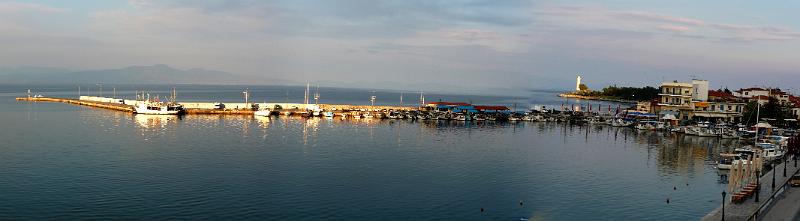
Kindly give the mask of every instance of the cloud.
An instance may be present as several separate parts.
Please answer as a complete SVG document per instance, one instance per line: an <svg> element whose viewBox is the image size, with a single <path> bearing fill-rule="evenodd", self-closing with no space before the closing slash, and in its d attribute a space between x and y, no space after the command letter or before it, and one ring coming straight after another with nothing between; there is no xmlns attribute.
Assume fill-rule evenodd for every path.
<svg viewBox="0 0 800 221"><path fill-rule="evenodd" d="M677 32L681 33L690 31L692 29L690 28L685 26L681 26L668 24L666 24L658 26L659 29L668 31Z"/></svg>
<svg viewBox="0 0 800 221"><path fill-rule="evenodd" d="M550 6L534 11L538 14L544 16L543 21L549 23L553 26L570 26L574 28L599 29L637 30L663 34L684 33L689 33L693 34L680 36L698 39L707 39L713 41L727 41L731 40L743 42L785 40L796 40L800 38L800 32L793 29L782 27L746 25L706 21L692 18L645 11L620 11L597 6Z"/></svg>
<svg viewBox="0 0 800 221"><path fill-rule="evenodd" d="M690 18L661 14L649 12L639 11L609 11L608 14L615 17L625 20L634 21L645 21L661 23L681 24L686 25L697 26L701 26L706 24L706 22L699 20Z"/></svg>
<svg viewBox="0 0 800 221"><path fill-rule="evenodd" d="M0 2L0 14L9 13L33 12L50 12L48 13L57 12L61 12L65 11L64 9L40 4L30 3L8 2Z"/></svg>

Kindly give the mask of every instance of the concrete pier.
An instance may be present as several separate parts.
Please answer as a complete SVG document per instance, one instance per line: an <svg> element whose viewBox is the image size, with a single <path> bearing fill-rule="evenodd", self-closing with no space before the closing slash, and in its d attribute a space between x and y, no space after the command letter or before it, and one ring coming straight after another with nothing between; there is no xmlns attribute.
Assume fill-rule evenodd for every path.
<svg viewBox="0 0 800 221"><path fill-rule="evenodd" d="M184 114L221 114L244 115L253 115L255 111L246 107L253 104L257 105L263 108L273 108L279 105L285 111L298 113L302 110L312 108L320 108L326 110L346 111L353 110L373 111L382 110L418 110L418 107L398 106L370 106L358 105L336 104L309 104L287 103L225 103L225 109L214 108L216 103L212 102L177 102L184 106ZM19 101L44 102L58 102L100 108L129 112L134 112L134 103L140 101L124 100L125 104L66 98L34 97L21 97L15 99Z"/></svg>
<svg viewBox="0 0 800 221"><path fill-rule="evenodd" d="M787 183L790 178L798 171L798 167L794 167L794 161L790 160L786 165L786 177L783 176L784 163L776 164L774 169L764 174L760 179L761 189L759 193L759 202L755 202L755 196L750 197L742 203L735 204L730 201L732 193L727 193L725 204L725 221L761 220L765 214L769 212L770 209L774 207L777 201L776 199L782 197L782 194L786 194L785 189L782 189L783 185ZM722 220L722 205L705 216L702 220L707 221L717 221ZM775 189L772 188L773 180L773 173L775 173ZM798 211L792 211L794 215ZM774 195L776 198L772 198Z"/></svg>
<svg viewBox="0 0 800 221"><path fill-rule="evenodd" d="M129 112L133 112L134 109L132 105L121 104L91 101L82 100L74 99L60 98L38 97L23 97L15 99L18 101L46 102L57 102L87 106L114 110L121 111Z"/></svg>

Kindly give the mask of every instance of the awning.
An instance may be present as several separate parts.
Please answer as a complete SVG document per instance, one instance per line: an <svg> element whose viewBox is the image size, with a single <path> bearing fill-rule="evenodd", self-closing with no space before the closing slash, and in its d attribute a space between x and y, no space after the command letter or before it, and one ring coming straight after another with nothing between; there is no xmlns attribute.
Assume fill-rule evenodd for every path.
<svg viewBox="0 0 800 221"><path fill-rule="evenodd" d="M677 111L666 110L662 110L658 113L662 115L667 115L667 114L675 116L679 115L679 112Z"/></svg>
<svg viewBox="0 0 800 221"><path fill-rule="evenodd" d="M712 113L703 112L699 113L694 113L694 116L697 117L715 118L726 118L731 117L730 115L721 113Z"/></svg>
<svg viewBox="0 0 800 221"><path fill-rule="evenodd" d="M669 114L665 114L661 119L666 120L677 120L677 118L673 115Z"/></svg>

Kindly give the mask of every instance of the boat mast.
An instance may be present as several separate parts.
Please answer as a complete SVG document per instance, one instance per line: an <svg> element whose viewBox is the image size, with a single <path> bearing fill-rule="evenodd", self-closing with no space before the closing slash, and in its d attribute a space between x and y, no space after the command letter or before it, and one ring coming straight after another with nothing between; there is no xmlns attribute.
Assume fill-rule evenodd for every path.
<svg viewBox="0 0 800 221"><path fill-rule="evenodd" d="M320 96L319 93L319 85L317 85L315 96L314 95L315 104L318 105L318 101Z"/></svg>
<svg viewBox="0 0 800 221"><path fill-rule="evenodd" d="M761 102L760 101L760 97L757 97L756 102L757 100L757 114L755 127L754 146L755 147L757 146L758 140L759 127L760 113ZM768 90L768 95L771 95L770 94L769 89ZM768 97L769 100L769 96Z"/></svg>
<svg viewBox="0 0 800 221"><path fill-rule="evenodd" d="M243 93L244 94L245 102L245 108L247 107L249 99L249 95L248 90L247 88Z"/></svg>
<svg viewBox="0 0 800 221"><path fill-rule="evenodd" d="M304 101L306 105L309 103L309 89L310 85L311 84L307 83L307 87L304 94L305 94L304 97Z"/></svg>
<svg viewBox="0 0 800 221"><path fill-rule="evenodd" d="M424 100L423 92L421 90L420 93L420 108L424 106L425 101Z"/></svg>

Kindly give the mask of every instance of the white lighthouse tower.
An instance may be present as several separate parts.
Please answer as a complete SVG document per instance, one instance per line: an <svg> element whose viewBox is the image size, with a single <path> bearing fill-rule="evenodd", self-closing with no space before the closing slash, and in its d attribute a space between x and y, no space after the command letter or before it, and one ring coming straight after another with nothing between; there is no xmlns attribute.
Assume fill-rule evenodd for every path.
<svg viewBox="0 0 800 221"><path fill-rule="evenodd" d="M581 76L579 75L578 74L576 81L576 89L574 90L579 91L580 91L581 80Z"/></svg>

